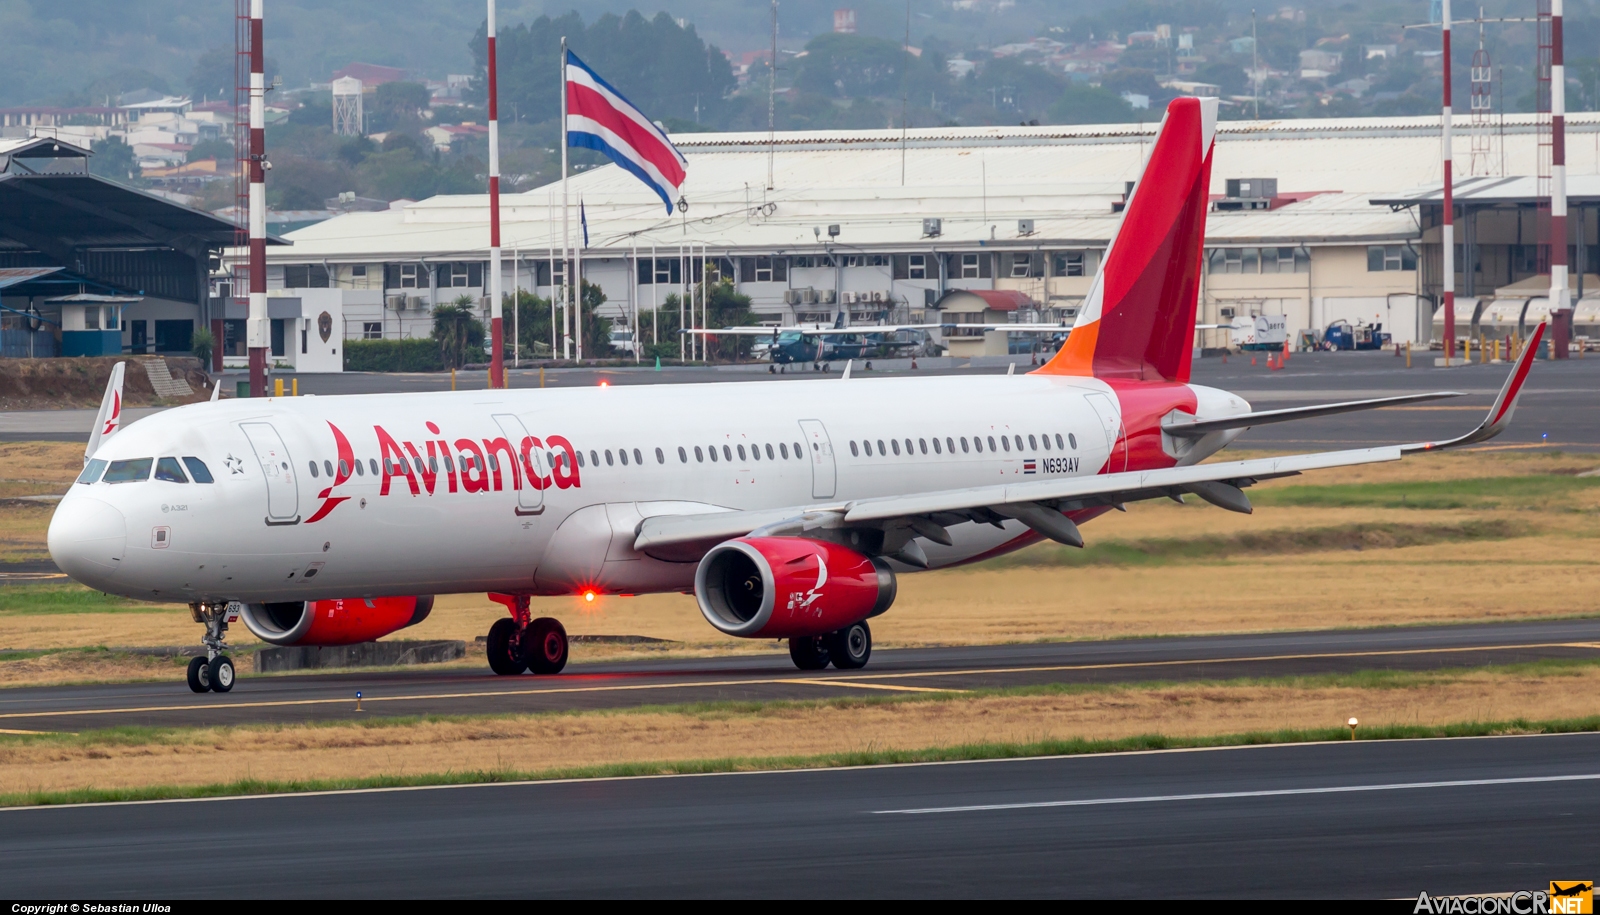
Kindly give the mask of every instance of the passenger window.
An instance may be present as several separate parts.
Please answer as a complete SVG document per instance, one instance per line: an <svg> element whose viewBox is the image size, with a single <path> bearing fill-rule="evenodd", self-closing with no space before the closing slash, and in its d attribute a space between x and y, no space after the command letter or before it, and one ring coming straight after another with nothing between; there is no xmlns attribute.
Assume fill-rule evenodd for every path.
<svg viewBox="0 0 1600 915"><path fill-rule="evenodd" d="M665 456L663 450L658 447L654 450L659 464L665 464Z"/></svg>
<svg viewBox="0 0 1600 915"><path fill-rule="evenodd" d="M357 476L362 476L364 471L363 464L358 458L354 464L354 471ZM445 462L448 469L451 465L451 463L449 455L445 455Z"/></svg>
<svg viewBox="0 0 1600 915"><path fill-rule="evenodd" d="M119 483L143 481L148 479L154 462L154 458L142 458L115 461L111 461L102 480L107 483Z"/></svg>
<svg viewBox="0 0 1600 915"><path fill-rule="evenodd" d="M955 452L955 444L953 438L947 437L945 442L947 451L953 455Z"/></svg>
<svg viewBox="0 0 1600 915"><path fill-rule="evenodd" d="M977 437L975 436L973 440L974 447L978 454L983 452L983 443L981 437ZM964 440L962 444L965 444Z"/></svg>
<svg viewBox="0 0 1600 915"><path fill-rule="evenodd" d="M918 439L919 448L921 453L925 455L928 453L928 447L926 439Z"/></svg>
<svg viewBox="0 0 1600 915"><path fill-rule="evenodd" d="M1017 451L1021 452L1023 449L1023 440L1021 435L1016 435L1014 439L1016 446Z"/></svg>
<svg viewBox="0 0 1600 915"><path fill-rule="evenodd" d="M878 448L878 453L881 455L887 455L888 452L883 440L878 440L877 444Z"/></svg>
<svg viewBox="0 0 1600 915"><path fill-rule="evenodd" d="M897 456L899 455L901 451L899 441L890 439L890 443L894 454Z"/></svg>
<svg viewBox="0 0 1600 915"><path fill-rule="evenodd" d="M1076 451L1077 445L1076 439L1074 434L1069 433L1067 437L1071 449ZM1061 438L1057 433L1056 438L1059 446Z"/></svg>
<svg viewBox="0 0 1600 915"><path fill-rule="evenodd" d="M769 443L765 445L766 456L770 460L775 459L774 452L772 445Z"/></svg>
<svg viewBox="0 0 1600 915"><path fill-rule="evenodd" d="M155 471L155 480L162 481L187 484L189 482L183 472L177 458L173 457L162 457L157 463Z"/></svg>
<svg viewBox="0 0 1600 915"><path fill-rule="evenodd" d="M679 446L677 450L680 457L680 462L687 464L687 451L683 446Z"/></svg>
<svg viewBox="0 0 1600 915"><path fill-rule="evenodd" d="M319 474L317 465L315 461L308 461L309 474L314 478L318 478Z"/></svg>
<svg viewBox="0 0 1600 915"><path fill-rule="evenodd" d="M597 467L600 465L600 459L598 453L591 449L590 456L590 463Z"/></svg>
<svg viewBox="0 0 1600 915"><path fill-rule="evenodd" d="M325 459L323 463L323 467L326 473L329 477L333 477L334 474L331 461Z"/></svg>
<svg viewBox="0 0 1600 915"><path fill-rule="evenodd" d="M905 452L908 456L914 454L912 440L908 438L904 441L905 447Z"/></svg>
<svg viewBox="0 0 1600 915"><path fill-rule="evenodd" d="M608 449L604 451L605 463L609 466L614 466L613 452Z"/></svg>
<svg viewBox="0 0 1600 915"><path fill-rule="evenodd" d="M702 450L700 446L694 446L694 452L697 462L702 462L704 461Z"/></svg>
<svg viewBox="0 0 1600 915"><path fill-rule="evenodd" d="M746 450L743 444L739 444L737 448L738 455L741 461L747 460Z"/></svg>
<svg viewBox="0 0 1600 915"><path fill-rule="evenodd" d="M636 448L632 450L635 464L642 466L643 462L642 454L639 449Z"/></svg>
<svg viewBox="0 0 1600 915"><path fill-rule="evenodd" d="M718 458L716 446L709 446L708 450L710 458L714 462L718 461Z"/></svg>
<svg viewBox="0 0 1600 915"><path fill-rule="evenodd" d="M188 469L193 482L200 484L212 484L214 480L207 466L197 457L189 456L183 458L183 462Z"/></svg>
<svg viewBox="0 0 1600 915"><path fill-rule="evenodd" d="M937 438L933 438L933 446L935 454L943 454L941 444Z"/></svg>
<svg viewBox="0 0 1600 915"><path fill-rule="evenodd" d="M345 460L341 459L338 465L338 472L339 476L348 478L350 471L349 467ZM436 460L434 460L435 465L434 469L437 473L437 467Z"/></svg>
<svg viewBox="0 0 1600 915"><path fill-rule="evenodd" d="M733 460L731 448L726 444L722 446L723 455L725 459L730 462Z"/></svg>
<svg viewBox="0 0 1600 915"><path fill-rule="evenodd" d="M376 459L369 459L369 468L373 476L377 476L379 472L378 469L378 465Z"/></svg>
<svg viewBox="0 0 1600 915"><path fill-rule="evenodd" d="M961 437L960 441L962 453L967 453L969 450L968 441L965 437ZM980 448L981 451L981 445Z"/></svg>
<svg viewBox="0 0 1600 915"><path fill-rule="evenodd" d="M1050 436L1047 434L1040 436L1042 441L1044 450L1048 451L1051 449ZM1030 447L1033 443L1033 436L1029 436Z"/></svg>
<svg viewBox="0 0 1600 915"><path fill-rule="evenodd" d="M803 449L799 443L794 443L792 447L794 456L796 459L800 459L803 454Z"/></svg>
<svg viewBox="0 0 1600 915"><path fill-rule="evenodd" d="M107 466L107 462L103 460L90 460L85 466L76 482L82 484L91 484L97 482Z"/></svg>
<svg viewBox="0 0 1600 915"><path fill-rule="evenodd" d="M989 436L987 441L990 451L993 452L996 450L996 446L995 441L993 436Z"/></svg>
<svg viewBox="0 0 1600 915"><path fill-rule="evenodd" d="M859 456L859 449L856 441L852 440L850 442L850 449L853 456Z"/></svg>
<svg viewBox="0 0 1600 915"><path fill-rule="evenodd" d="M618 455L621 463L624 466L628 466L629 462L627 449L619 449Z"/></svg>
<svg viewBox="0 0 1600 915"><path fill-rule="evenodd" d="M784 459L788 459L789 457L787 446L785 443L780 443L779 448L780 455Z"/></svg>
<svg viewBox="0 0 1600 915"><path fill-rule="evenodd" d="M1011 449L1010 441L1007 436L1001 435L1000 441L1005 451L1010 453Z"/></svg>
<svg viewBox="0 0 1600 915"><path fill-rule="evenodd" d="M1028 437L1028 442L1029 450L1034 450L1038 448L1036 441L1035 436L1030 434Z"/></svg>
<svg viewBox="0 0 1600 915"><path fill-rule="evenodd" d="M758 444L752 444L750 447L751 454L754 459L758 461L761 459L761 446Z"/></svg>
<svg viewBox="0 0 1600 915"><path fill-rule="evenodd" d="M581 451L575 451L576 465L580 468L586 467L586 463Z"/></svg>
<svg viewBox="0 0 1600 915"><path fill-rule="evenodd" d="M498 472L500 469L498 465L497 454L492 452L488 456L488 463L491 471ZM419 473L421 469L419 465L418 469Z"/></svg>

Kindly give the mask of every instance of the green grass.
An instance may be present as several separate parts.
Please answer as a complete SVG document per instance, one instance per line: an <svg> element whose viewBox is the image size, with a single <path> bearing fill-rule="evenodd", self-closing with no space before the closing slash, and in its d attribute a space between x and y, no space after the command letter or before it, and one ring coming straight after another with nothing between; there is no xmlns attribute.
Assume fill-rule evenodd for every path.
<svg viewBox="0 0 1600 915"><path fill-rule="evenodd" d="M1446 542L1471 542L1508 539L1526 533L1526 527L1506 519L1488 519L1451 524L1366 523L1299 530L1276 530L1184 538L1157 538L1097 541L1082 549L1046 544L987 560L975 568L1007 568L1053 566L1156 566L1177 563L1340 550L1399 548Z"/></svg>
<svg viewBox="0 0 1600 915"><path fill-rule="evenodd" d="M1206 737L1171 737L1154 733L1113 740L1049 740L1021 743L986 742L910 750L868 750L803 756L733 757L667 762L641 762L536 770L496 769L338 779L279 781L248 779L202 785L0 793L0 806L30 806L277 794L299 792L477 784L564 779L580 779L848 767L874 765L1010 759L1035 757L1335 741L1351 739L1347 729L1335 727L1252 732ZM1358 740L1379 740L1600 732L1600 715L1574 719L1538 720L1521 719L1427 726L1403 725L1364 728L1358 732Z"/></svg>
<svg viewBox="0 0 1600 915"><path fill-rule="evenodd" d="M168 605L133 601L99 592L77 584L50 584L19 584L0 587L0 615L14 616L87 613L125 613L152 612Z"/></svg>
<svg viewBox="0 0 1600 915"><path fill-rule="evenodd" d="M1284 486L1252 491L1249 498L1259 506L1327 507L1370 507L1427 509L1560 508L1563 501L1590 495L1600 487L1600 477L1587 478L1559 475L1538 475L1390 483Z"/></svg>

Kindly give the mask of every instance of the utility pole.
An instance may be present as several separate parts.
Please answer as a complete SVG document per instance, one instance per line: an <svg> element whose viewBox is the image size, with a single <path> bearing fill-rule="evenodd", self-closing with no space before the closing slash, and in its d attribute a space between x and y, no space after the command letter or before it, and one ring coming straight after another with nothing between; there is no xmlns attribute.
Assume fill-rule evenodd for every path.
<svg viewBox="0 0 1600 915"><path fill-rule="evenodd" d="M270 342L266 293L266 208L264 188L264 174L267 167L264 149L264 91L263 0L251 0L249 26L250 58L249 107L249 298L247 328L250 392L252 397L266 397L266 364Z"/></svg>
<svg viewBox="0 0 1600 915"><path fill-rule="evenodd" d="M1259 120L1259 93L1261 78L1257 40L1257 27L1256 10L1252 7L1251 14L1252 36L1252 74L1253 96L1253 120Z"/></svg>
<svg viewBox="0 0 1600 915"><path fill-rule="evenodd" d="M1442 0L1442 70L1443 94L1442 117L1443 197L1442 237L1442 297L1445 365L1449 365L1454 351L1455 333L1455 276L1453 204L1453 171L1451 37L1451 0Z"/></svg>
<svg viewBox="0 0 1600 915"><path fill-rule="evenodd" d="M503 315L501 265L501 236L497 102L496 17L496 0L487 0L487 104L489 163L488 179L490 222L490 275L487 289L490 300L491 328L491 351L489 388L505 388L503 357Z"/></svg>
<svg viewBox="0 0 1600 915"><path fill-rule="evenodd" d="M771 57L769 61L769 101L768 110L769 144L767 190L774 190L775 116L775 77L777 66L778 44L778 0L771 0Z"/></svg>
<svg viewBox="0 0 1600 915"><path fill-rule="evenodd" d="M1565 88L1563 34L1563 0L1550 0L1550 106L1552 139L1551 184L1551 286L1549 295L1552 323L1552 347L1554 358L1567 359L1573 313L1568 282L1567 245L1567 204L1565 150Z"/></svg>

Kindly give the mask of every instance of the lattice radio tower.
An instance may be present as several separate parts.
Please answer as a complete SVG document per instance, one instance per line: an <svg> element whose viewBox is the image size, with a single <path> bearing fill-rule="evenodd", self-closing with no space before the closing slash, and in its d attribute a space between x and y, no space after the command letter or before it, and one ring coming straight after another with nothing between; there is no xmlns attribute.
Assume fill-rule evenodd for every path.
<svg viewBox="0 0 1600 915"><path fill-rule="evenodd" d="M1501 167L1500 155L1496 149L1498 141L1493 122L1492 64L1485 46L1485 31L1482 12L1480 8L1478 47L1472 58L1470 103L1471 119L1471 153L1469 167L1469 176L1499 176Z"/></svg>

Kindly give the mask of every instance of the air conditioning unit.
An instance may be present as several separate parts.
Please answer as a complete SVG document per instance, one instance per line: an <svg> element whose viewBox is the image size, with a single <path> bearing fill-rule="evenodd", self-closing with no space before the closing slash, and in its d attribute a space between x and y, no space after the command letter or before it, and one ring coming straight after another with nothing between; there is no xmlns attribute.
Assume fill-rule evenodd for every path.
<svg viewBox="0 0 1600 915"><path fill-rule="evenodd" d="M871 302L876 303L883 303L886 299L884 291L875 290L871 292Z"/></svg>
<svg viewBox="0 0 1600 915"><path fill-rule="evenodd" d="M1035 221L1032 219L1019 219L1017 223L1018 236L1031 236L1035 230Z"/></svg>
<svg viewBox="0 0 1600 915"><path fill-rule="evenodd" d="M411 309L419 311L427 311L430 307L427 297L417 296L408 297L407 304Z"/></svg>
<svg viewBox="0 0 1600 915"><path fill-rule="evenodd" d="M394 311L403 311L406 306L406 297L402 295L387 296L386 305Z"/></svg>
<svg viewBox="0 0 1600 915"><path fill-rule="evenodd" d="M852 305L856 303L859 295L853 291L845 291L841 293L841 299L843 304Z"/></svg>
<svg viewBox="0 0 1600 915"><path fill-rule="evenodd" d="M800 290L792 289L788 289L784 291L783 298L785 304L790 305L795 305L800 303L801 299L800 294Z"/></svg>
<svg viewBox="0 0 1600 915"><path fill-rule="evenodd" d="M924 218L922 225L922 233L923 237L936 237L942 235L942 220L939 218Z"/></svg>
<svg viewBox="0 0 1600 915"><path fill-rule="evenodd" d="M834 304L836 300L836 290L832 289L824 289L818 291L819 297L819 301L823 304Z"/></svg>
<svg viewBox="0 0 1600 915"><path fill-rule="evenodd" d="M802 304L816 304L818 300L817 291L813 288L808 287L801 291Z"/></svg>

